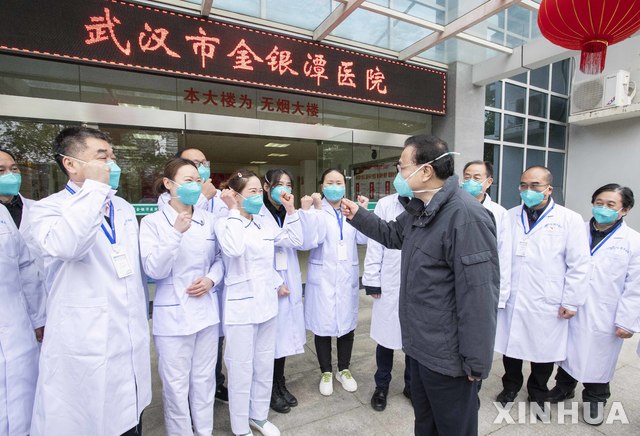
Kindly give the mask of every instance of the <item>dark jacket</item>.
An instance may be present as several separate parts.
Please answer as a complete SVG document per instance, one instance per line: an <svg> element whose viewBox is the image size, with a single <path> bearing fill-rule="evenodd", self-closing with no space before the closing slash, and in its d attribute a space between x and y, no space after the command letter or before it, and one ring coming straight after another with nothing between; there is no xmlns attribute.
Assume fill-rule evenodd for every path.
<svg viewBox="0 0 640 436"><path fill-rule="evenodd" d="M490 372L493 356L499 289L499 269L495 221L491 213L469 194L460 189L457 176L451 176L425 208L419 200L413 199L396 221L386 222L361 207L350 223L359 231L389 248L402 250L399 311L404 352L433 371L453 377L469 375L486 378ZM419 207L411 209L417 202Z"/></svg>

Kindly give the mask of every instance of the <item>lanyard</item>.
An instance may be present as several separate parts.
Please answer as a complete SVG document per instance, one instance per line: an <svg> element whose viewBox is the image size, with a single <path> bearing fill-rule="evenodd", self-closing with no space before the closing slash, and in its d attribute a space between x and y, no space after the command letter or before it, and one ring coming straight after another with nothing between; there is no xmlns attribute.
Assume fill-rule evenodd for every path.
<svg viewBox="0 0 640 436"><path fill-rule="evenodd" d="M283 224L281 218L277 215L275 215L276 220L280 228L284 227L283 226Z"/></svg>
<svg viewBox="0 0 640 436"><path fill-rule="evenodd" d="M110 223L111 235L107 229L104 225L104 223L101 224L101 228L103 232L111 244L112 245L116 244L116 235L114 215L114 208L112 202L113 201L109 201L109 205ZM65 187L67 191L69 191L73 196L76 192L68 184Z"/></svg>
<svg viewBox="0 0 640 436"><path fill-rule="evenodd" d="M537 225L539 223L554 209L555 206L555 202L552 207L547 210L543 215L538 218L534 224L528 231L526 230L524 216L526 213L524 209L524 205L521 211L521 219L525 235L528 235ZM527 222L528 224L528 220L527 218Z"/></svg>
<svg viewBox="0 0 640 436"><path fill-rule="evenodd" d="M591 256L593 256L601 247L612 235L618 231L622 224L622 222L620 222L609 234L592 249L591 250ZM590 242L592 239L590 234L590 236Z"/></svg>
<svg viewBox="0 0 640 436"><path fill-rule="evenodd" d="M339 228L340 228L340 240L343 240L343 216L341 210L335 210L334 208L334 213L335 213Z"/></svg>

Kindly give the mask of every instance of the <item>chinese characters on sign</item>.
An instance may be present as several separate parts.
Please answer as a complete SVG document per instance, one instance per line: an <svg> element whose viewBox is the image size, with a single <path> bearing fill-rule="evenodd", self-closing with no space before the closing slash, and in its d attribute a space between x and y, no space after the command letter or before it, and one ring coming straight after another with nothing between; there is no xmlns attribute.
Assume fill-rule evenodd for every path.
<svg viewBox="0 0 640 436"><path fill-rule="evenodd" d="M264 111L299 116L319 118L319 109L318 104L310 102L304 103L299 100L292 100L285 98L278 98L263 96L260 99L255 105L253 99L246 94L241 94L237 96L235 92L221 92L217 95L213 90L209 89L205 92L191 88L184 90L184 101L190 104L200 104L205 106L209 105L224 108L233 108L249 110L255 107L259 111Z"/></svg>
<svg viewBox="0 0 640 436"><path fill-rule="evenodd" d="M133 69L227 83L340 99L444 115L446 104L446 73L427 68L300 39L236 25L116 0L35 0L28 2L4 0L0 4L0 50L104 65L113 68ZM316 109L292 100L288 102L251 102L268 110L311 115ZM207 95L207 90L199 90L200 104L223 104L222 96ZM225 105L240 105L240 96L226 96ZM35 25L30 18L35 16L52 17ZM196 104L193 93L189 101Z"/></svg>

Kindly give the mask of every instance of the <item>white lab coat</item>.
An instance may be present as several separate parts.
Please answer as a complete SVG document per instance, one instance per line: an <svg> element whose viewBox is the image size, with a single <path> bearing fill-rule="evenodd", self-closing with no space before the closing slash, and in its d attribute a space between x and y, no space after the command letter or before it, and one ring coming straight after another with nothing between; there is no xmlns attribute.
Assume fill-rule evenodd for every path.
<svg viewBox="0 0 640 436"><path fill-rule="evenodd" d="M595 251L591 258L591 271L587 298L583 308L569 321L569 340L566 360L559 365L578 381L585 383L609 383L613 377L619 353L624 340L615 336L616 327L620 327L630 332L640 332L640 234L622 223L621 227ZM587 232L590 225L587 221Z"/></svg>
<svg viewBox="0 0 640 436"><path fill-rule="evenodd" d="M526 213L521 205L510 210L513 228L513 247L511 293L504 310L506 319L505 328L497 331L495 350L510 357L535 362L558 362L564 360L566 355L568 332L568 321L559 317L558 313L560 306L576 311L585 302L587 291L587 281L590 259L587 235L580 215L555 203L550 199L547 207L530 232Z"/></svg>
<svg viewBox="0 0 640 436"><path fill-rule="evenodd" d="M35 292L26 294L26 296L31 318L35 321L34 328L44 326L46 319L46 283L44 283L44 265L41 253L35 241L31 224L29 220L32 206L36 203L34 200L28 199L20 195L23 204L22 217L20 224L19 231L23 238L33 258L36 269L36 274L24 279L39 282L38 286L29 286L28 288Z"/></svg>
<svg viewBox="0 0 640 436"><path fill-rule="evenodd" d="M216 237L221 248L225 267L224 288L224 325L260 324L276 316L278 311L277 289L285 282L274 268L274 257L275 247L295 248L302 244L302 229L298 213L287 215L282 229L276 229L267 222L272 218L259 214L253 215L253 220L249 220L240 215L239 210L231 210L226 218L218 219L215 226Z"/></svg>
<svg viewBox="0 0 640 436"><path fill-rule="evenodd" d="M362 281L364 286L381 288L380 298L373 300L370 335L375 342L386 348L396 350L402 349L402 342L398 310L400 284L401 250L386 248L374 240L368 239ZM404 207L398 200L398 193L379 199L373 212L385 221L392 221L404 211Z"/></svg>
<svg viewBox="0 0 640 436"><path fill-rule="evenodd" d="M512 217L506 209L493 201L487 193L482 204L493 214L496 221L497 238L497 242L500 270L500 291L498 307L496 333L496 337L504 337L508 335L508 328L509 322L507 318L507 311L503 310L505 308L511 292L511 279L513 239L513 228Z"/></svg>
<svg viewBox="0 0 640 436"><path fill-rule="evenodd" d="M31 221L35 239L43 253L46 279L50 286L47 304L47 326L40 359L40 370L30 436L68 434L104 436L119 435L135 426L139 421L140 415L151 399L149 329L144 288L139 258L138 225L132 206L113 192L108 185L88 179L81 188L69 181L67 186L75 190L75 195L65 189L33 204ZM118 278L112 259L114 249L101 228L101 224L110 229L103 215L112 200L116 239L115 249L126 254L133 273L126 278Z"/></svg>
<svg viewBox="0 0 640 436"><path fill-rule="evenodd" d="M297 354L303 353L306 340L306 332L304 322L304 308L302 300L302 281L297 251L301 246L296 247L275 247L274 267L283 280L290 293L287 297L278 297L278 307L275 356L276 359ZM275 234L280 230L280 226L269 210L264 205L259 213L265 225L271 228ZM308 230L305 225L305 219L303 214L299 214L301 222L304 239Z"/></svg>
<svg viewBox="0 0 640 436"><path fill-rule="evenodd" d="M194 208L198 208L214 214L216 217L225 216L228 214L228 208L224 202L220 197L221 193L221 190L217 189L215 196L208 200L204 194L200 194L199 198ZM167 206L171 198L169 192L163 192L157 200L158 210L161 210Z"/></svg>
<svg viewBox="0 0 640 436"><path fill-rule="evenodd" d="M312 209L315 222L316 236L314 240L314 247L310 252L305 293L305 318L306 328L318 336L331 337L343 336L356 328L358 317L359 295L359 264L357 244L367 244L367 238L353 227L343 217L343 239L346 249L346 260L338 260L339 245L341 234L338 219L332 206L323 198L321 210Z"/></svg>
<svg viewBox="0 0 640 436"><path fill-rule="evenodd" d="M0 273L2 277L0 283L0 436L21 436L29 434L38 372L38 348L33 329L39 322L28 315L26 295L37 292L42 289L38 281L31 278L38 277L34 260L14 223L10 214L4 206L0 204Z"/></svg>
<svg viewBox="0 0 640 436"><path fill-rule="evenodd" d="M172 336L190 335L219 322L218 298L215 294L215 285L222 281L224 271L220 252L215 236L215 217L210 213L194 207L191 226L186 232L180 233L173 227L179 213L171 207L167 207L142 218L140 229L140 248L144 272L156 281L156 290L154 302L153 335ZM186 290L196 279L207 276L214 284L209 293L197 298L188 297Z"/></svg>
<svg viewBox="0 0 640 436"><path fill-rule="evenodd" d="M213 410L219 327L219 305L215 286L207 293L199 297L190 297L185 291L195 280L206 276L215 284L220 283L224 272L219 248L215 238L215 217L210 213L194 207L191 226L183 234L173 227L179 213L170 206L142 218L140 229L140 248L143 267L147 275L156 280L156 292L154 302L153 333L158 355L158 370L163 386L165 425L168 435L181 435L191 431L192 419L196 434L210 436L213 429Z"/></svg>

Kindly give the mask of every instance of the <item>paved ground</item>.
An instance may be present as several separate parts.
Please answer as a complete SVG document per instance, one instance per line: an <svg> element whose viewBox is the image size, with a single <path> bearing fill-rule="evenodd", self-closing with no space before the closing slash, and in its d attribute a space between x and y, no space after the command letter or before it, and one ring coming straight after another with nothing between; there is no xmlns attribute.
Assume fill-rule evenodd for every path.
<svg viewBox="0 0 640 436"><path fill-rule="evenodd" d="M370 398L374 389L373 375L375 370L375 343L368 337L371 313L371 298L361 295L360 317L355 339L351 370L359 386L356 393L345 392L339 383L334 381L334 394L329 397L322 397L318 391L320 372L318 366L311 336L308 337L305 353L288 359L285 372L289 390L299 399L299 405L286 415L271 411L269 418L286 435L409 435L413 433L413 411L408 400L402 395L404 356L401 351L396 353L388 406L384 412L376 412L370 406ZM635 352L638 339L634 337L626 342L620 358L616 375L612 383L612 397L605 411L605 416L609 416L612 402L619 401L630 424L621 424L619 420L612 424L593 427L582 422L582 407L579 408L580 422L571 425L571 414L565 418L566 424L558 424L557 406L553 406L551 423L535 423L530 420L528 404L515 405L511 412L514 423L503 421L494 425L498 413L492 401L501 389L500 378L503 372L500 356L496 355L492 372L489 378L484 382L480 397L482 403L479 420L480 434L501 436L514 435L640 435L640 359ZM161 387L157 372L157 361L154 350L152 355L153 399L151 406L145 410L143 422L145 436L159 436L165 434L163 422ZM227 405L215 402L215 434L231 435ZM565 409L578 408L578 404L567 402ZM526 393L521 391L517 401L526 401ZM336 363L334 342L334 368Z"/></svg>

